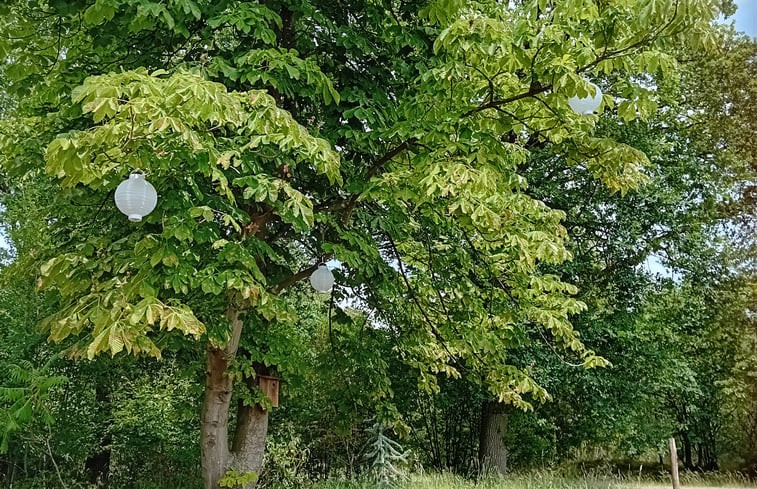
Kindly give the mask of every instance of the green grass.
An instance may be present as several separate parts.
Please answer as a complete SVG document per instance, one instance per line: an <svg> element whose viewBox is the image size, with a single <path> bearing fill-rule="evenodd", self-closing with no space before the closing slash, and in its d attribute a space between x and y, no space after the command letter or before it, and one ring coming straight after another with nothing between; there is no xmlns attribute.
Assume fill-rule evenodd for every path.
<svg viewBox="0 0 757 489"><path fill-rule="evenodd" d="M278 485L269 483L265 485L265 489L517 489L662 489L671 487L669 475L661 471L658 475L645 474L641 478L616 472L606 468L581 471L576 469L546 470L511 474L504 478L490 478L477 481L450 474L432 474L413 475L391 487L365 482L330 480L309 485L295 484ZM681 472L681 481L684 489L695 488L750 488L757 489L757 483L751 482L745 477L735 473L705 474ZM200 480L190 478L158 484L142 481L134 481L129 485L129 489L201 489L202 485ZM46 474L50 477L18 481L13 485L14 489L58 489L62 486L52 474ZM93 489L95 487L73 481L65 485L66 489ZM114 484L113 488L122 488L124 485Z"/></svg>
<svg viewBox="0 0 757 489"><path fill-rule="evenodd" d="M516 474L503 478L491 478L479 481L469 480L449 474L433 474L412 476L406 480L397 483L393 489L628 489L648 487L671 487L670 480L662 474L658 479L643 479L620 477L616 474L585 474L581 476L564 476L548 471L523 474ZM683 487L734 487L753 488L757 486L746 479L737 475L718 475L682 474L681 480ZM312 489L381 489L380 485L364 482L338 481L326 481L314 485Z"/></svg>
<svg viewBox="0 0 757 489"><path fill-rule="evenodd" d="M599 489L617 487L608 483L603 483L599 481L586 479L573 479L550 477L537 477L531 476L500 479L492 478L479 481L469 480L456 476L444 474L414 476L405 481L396 484L395 489ZM380 489L377 485L369 483L347 482L329 481L315 485L313 489Z"/></svg>

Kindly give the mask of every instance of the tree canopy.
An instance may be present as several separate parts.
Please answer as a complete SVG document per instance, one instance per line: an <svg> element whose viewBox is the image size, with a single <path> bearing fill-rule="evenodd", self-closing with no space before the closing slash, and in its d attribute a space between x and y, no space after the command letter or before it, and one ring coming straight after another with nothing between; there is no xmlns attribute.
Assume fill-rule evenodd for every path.
<svg viewBox="0 0 757 489"><path fill-rule="evenodd" d="M741 128L754 128L748 101L734 81L723 100L712 86L700 98L692 80L723 67L702 62L688 71L678 63L683 53L715 53L726 35L713 21L733 5L712 0L577 0L378 2L141 0L15 1L0 6L0 52L7 61L1 72L7 96L0 125L0 155L7 212L18 220L9 232L17 251L15 267L27 278L39 273L38 285L48 296L50 313L42 324L48 336L69 356L93 359L101 353L146 355L206 351L207 361L201 433L205 487L250 483L260 468L268 410L255 385L258 376L302 369L304 344L291 329L299 311L289 290L330 259L339 263L328 315L346 324L362 324L391 338L393 351L428 393L439 392L441 378L464 378L484 388L493 399L525 409L551 396L537 377L540 356L524 353L532 342L562 350L584 368L609 366L596 338L587 343L571 321L590 305L595 315L601 303L620 303L601 288L608 283L621 294L634 278L631 270L664 249L671 267L702 257L688 246L699 246L713 215L733 203L729 216L742 216L752 201L753 146ZM116 185L137 170L159 190L158 207L139 224L129 224L111 202ZM591 96L591 79L603 89L602 115L579 115L570 110L568 98ZM382 416L401 433L406 428L390 402L394 386L388 381L375 385L375 400L384 404ZM228 444L229 410L234 392L241 396L231 448ZM754 46L744 42L728 60L743 64ZM608 281L584 285L592 273L604 273ZM735 103L736 114L724 109L724 100ZM751 167L737 162L749 154ZM704 122L702 134L689 129Z"/></svg>

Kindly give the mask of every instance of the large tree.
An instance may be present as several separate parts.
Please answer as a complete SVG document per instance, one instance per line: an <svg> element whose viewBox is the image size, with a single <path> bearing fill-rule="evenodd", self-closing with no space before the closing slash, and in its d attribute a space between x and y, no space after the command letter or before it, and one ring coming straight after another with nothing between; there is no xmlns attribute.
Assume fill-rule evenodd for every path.
<svg viewBox="0 0 757 489"><path fill-rule="evenodd" d="M641 183L645 153L609 138L592 137L596 117L573 114L566 100L592 91L584 78L603 77L604 104L626 120L649 115L657 107L645 74L676 70L669 51L683 43L707 50L715 44L711 25L720 4L712 0L455 2L268 2L172 0L17 1L4 4L0 40L15 106L2 125L2 162L8 194L19 193L28 185L48 185L55 194L43 220L53 235L52 258L43 265L40 285L60 292L59 310L45 322L53 341L65 342L71 354L91 358L102 352L159 355L162 349L202 345L208 352L202 419L203 470L206 487L217 488L220 480L243 485L253 480L261 465L267 422L266 403L255 395L255 378L286 359L286 341L269 346L258 341L293 314L279 293L306 277L323 261L333 257L342 262L335 299L347 298L372 312L376 326L394 332L403 360L420 373L420 385L433 391L437 372L452 376L472 371L498 401L528 408L528 398L544 400L548 394L509 359L508 351L537 327L549 329L559 345L574 350L586 367L605 364L581 343L568 318L583 308L572 296L577 289L543 268L569 259L562 213L530 195L522 171L530 148L551 146L614 191L625 191ZM128 224L110 202L115 186L134 170L144 172L160 193L158 208L140 224ZM241 392L234 437L227 436L233 390ZM169 332L180 330L195 344Z"/></svg>

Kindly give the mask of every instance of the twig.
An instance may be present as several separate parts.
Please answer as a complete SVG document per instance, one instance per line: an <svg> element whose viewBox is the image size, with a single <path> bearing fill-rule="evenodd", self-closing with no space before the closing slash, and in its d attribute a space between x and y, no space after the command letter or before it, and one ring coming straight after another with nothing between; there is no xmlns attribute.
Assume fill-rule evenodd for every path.
<svg viewBox="0 0 757 489"><path fill-rule="evenodd" d="M52 434L49 424L48 427L49 436L45 440L46 446L51 460L55 469L57 476L62 488L66 488L67 487L63 480L61 476L60 470L52 452L49 440Z"/></svg>

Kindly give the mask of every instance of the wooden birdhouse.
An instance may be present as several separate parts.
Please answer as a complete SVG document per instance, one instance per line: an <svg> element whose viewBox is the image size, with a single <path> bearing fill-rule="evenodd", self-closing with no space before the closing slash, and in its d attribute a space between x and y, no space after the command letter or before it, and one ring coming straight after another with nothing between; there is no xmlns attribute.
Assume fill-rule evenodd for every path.
<svg viewBox="0 0 757 489"><path fill-rule="evenodd" d="M279 406L279 393L280 379L276 377L263 375L258 375L259 382L259 386L263 393L271 400L272 406L274 408Z"/></svg>

